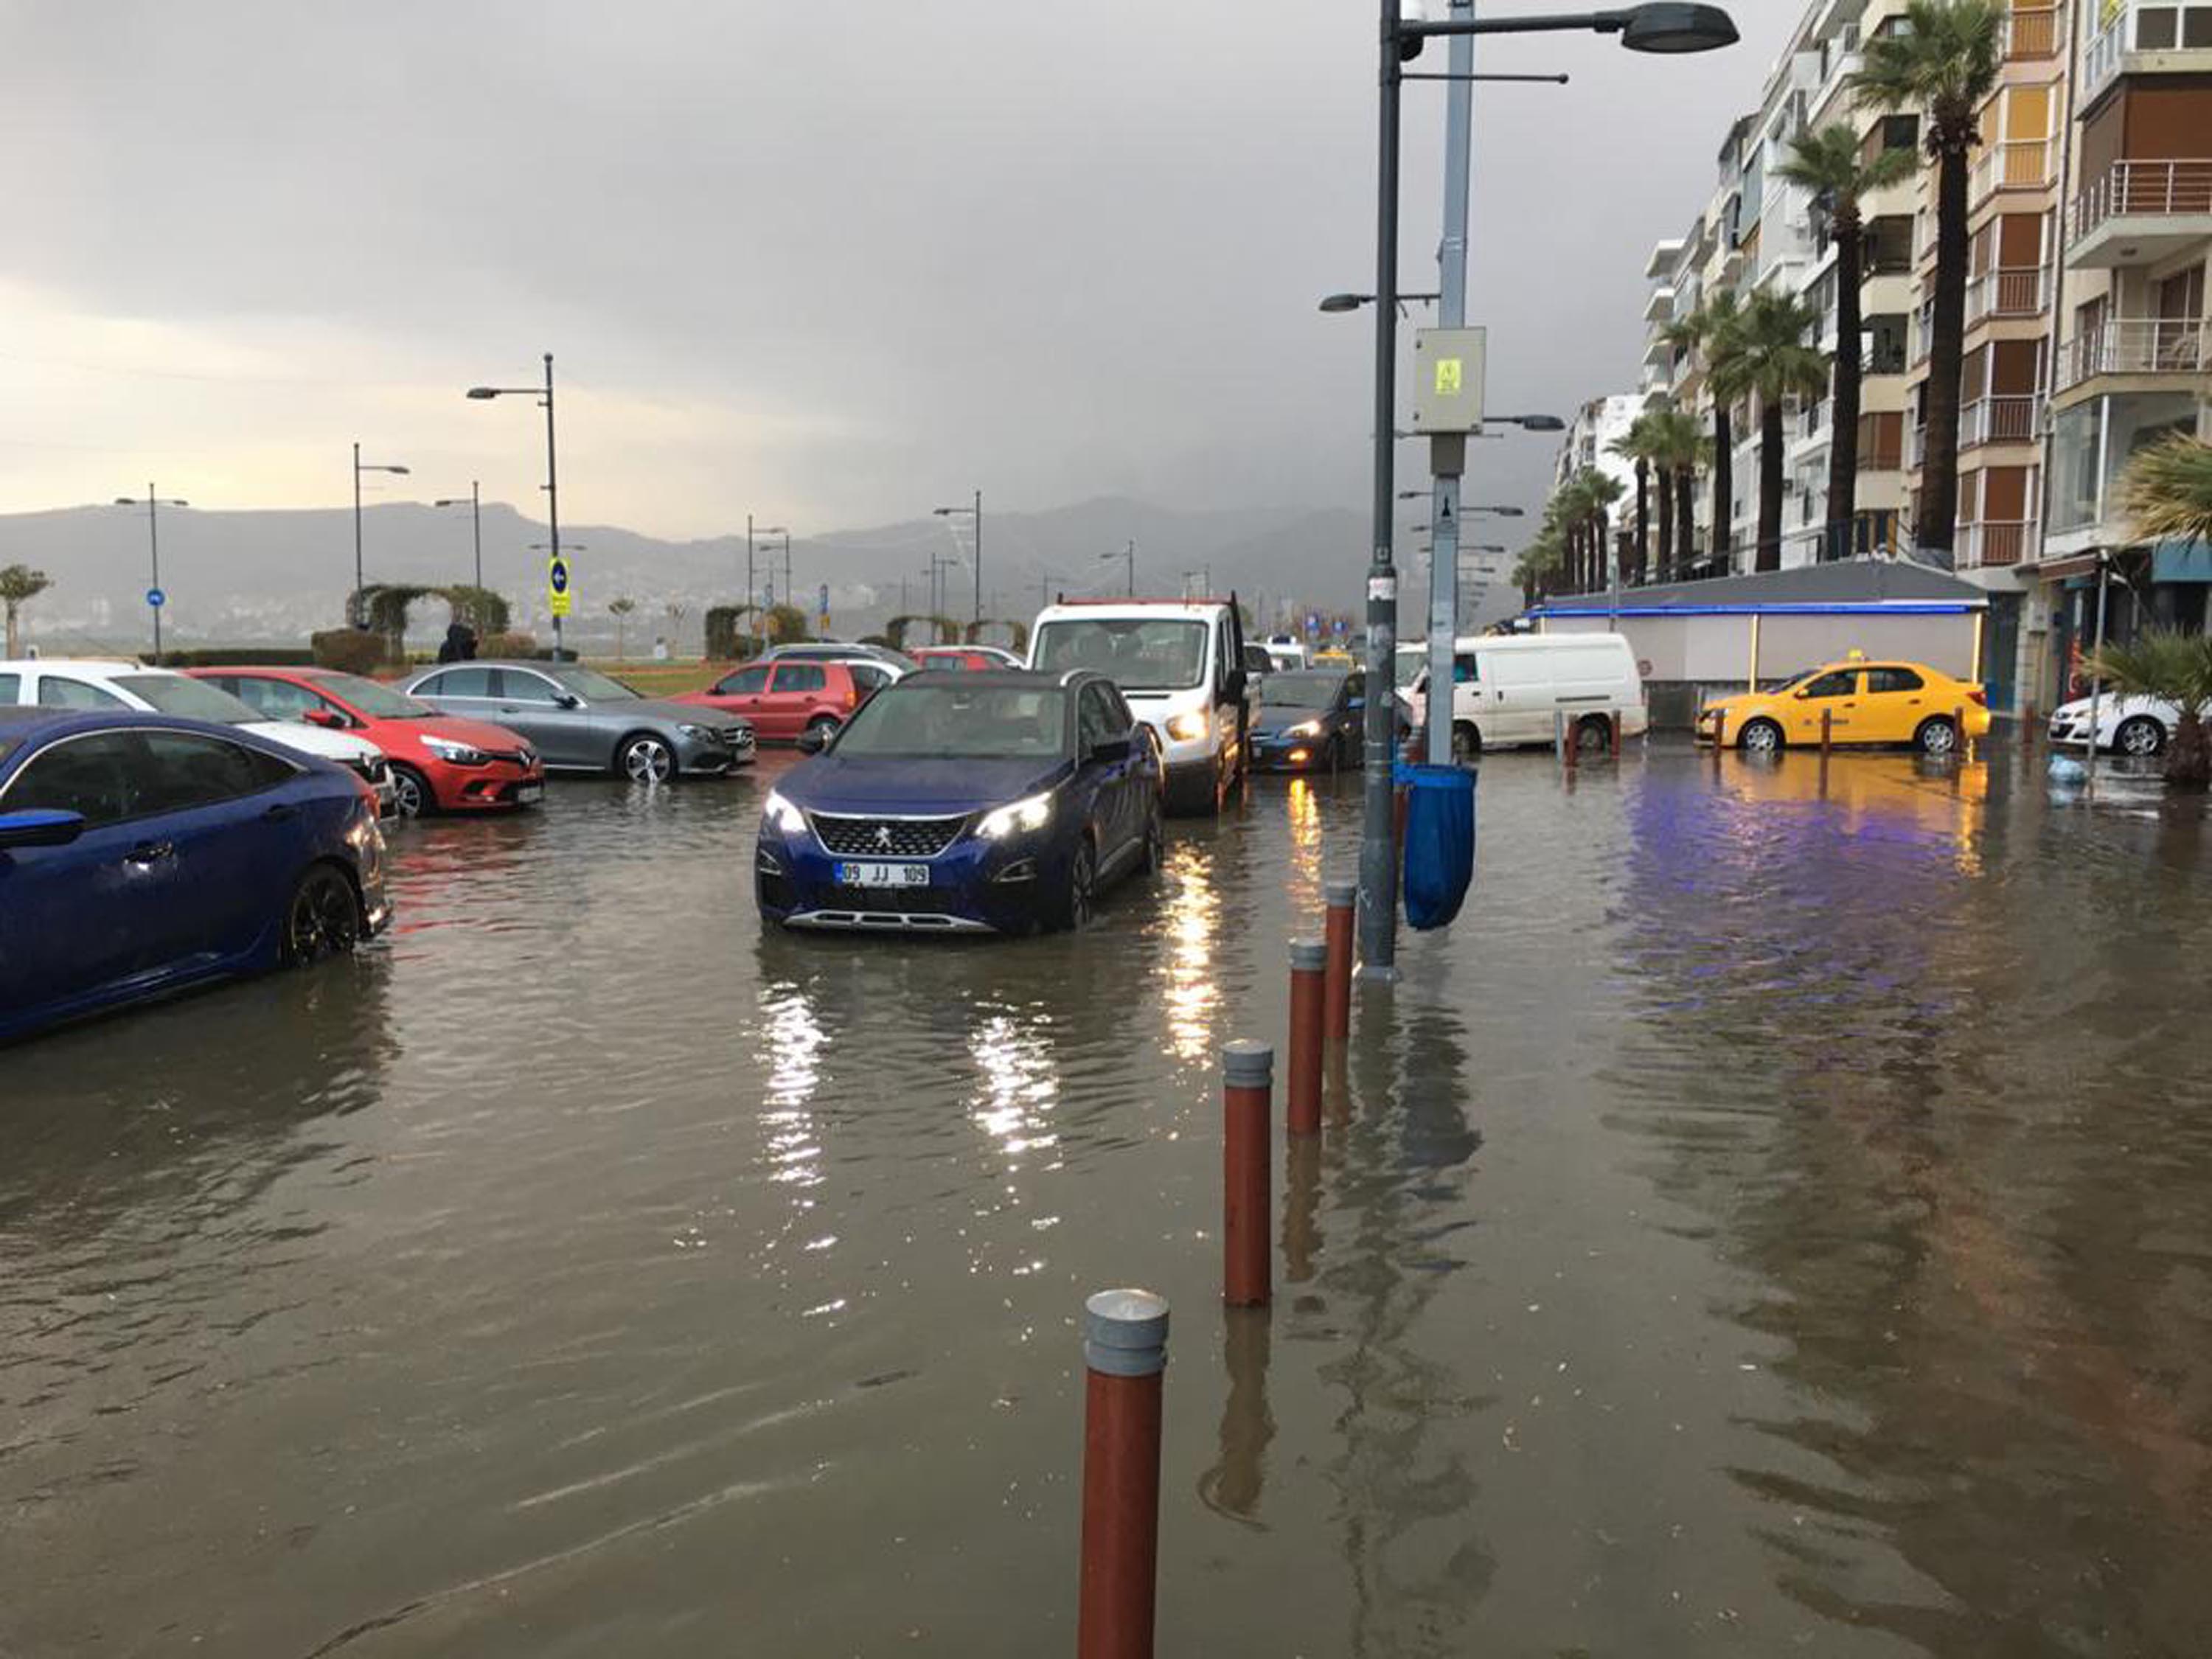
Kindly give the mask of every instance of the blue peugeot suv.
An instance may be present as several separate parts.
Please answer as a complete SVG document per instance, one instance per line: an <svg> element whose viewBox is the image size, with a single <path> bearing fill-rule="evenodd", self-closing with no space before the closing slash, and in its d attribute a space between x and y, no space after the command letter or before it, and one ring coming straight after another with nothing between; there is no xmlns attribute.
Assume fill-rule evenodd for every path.
<svg viewBox="0 0 2212 1659"><path fill-rule="evenodd" d="M1100 891L1118 876L1158 869L1163 856L1161 772L1156 747L1110 679L1092 672L922 672L877 691L817 752L784 776L766 799L756 851L757 895L763 920L795 927L936 933L1020 933L1085 926Z"/></svg>

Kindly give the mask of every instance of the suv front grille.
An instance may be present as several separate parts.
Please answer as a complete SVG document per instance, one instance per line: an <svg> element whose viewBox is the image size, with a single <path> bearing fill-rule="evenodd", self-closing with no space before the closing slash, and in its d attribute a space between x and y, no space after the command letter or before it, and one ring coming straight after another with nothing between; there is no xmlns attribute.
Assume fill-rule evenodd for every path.
<svg viewBox="0 0 2212 1659"><path fill-rule="evenodd" d="M810 817L817 835L828 852L850 857L933 858L951 845L966 822L965 815L928 818L901 818L811 813Z"/></svg>

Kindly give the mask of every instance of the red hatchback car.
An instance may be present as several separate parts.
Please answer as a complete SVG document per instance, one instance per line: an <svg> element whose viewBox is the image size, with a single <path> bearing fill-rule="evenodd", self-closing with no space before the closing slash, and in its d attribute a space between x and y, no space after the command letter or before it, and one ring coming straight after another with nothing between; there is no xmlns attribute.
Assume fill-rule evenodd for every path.
<svg viewBox="0 0 2212 1659"><path fill-rule="evenodd" d="M542 759L523 738L495 724L445 714L389 686L346 673L310 668L224 666L187 671L234 694L272 720L292 720L356 733L382 748L390 763L399 816L414 817L434 811L471 811L519 808L543 799L544 774Z"/></svg>
<svg viewBox="0 0 2212 1659"><path fill-rule="evenodd" d="M810 729L834 732L874 690L898 678L898 671L888 663L863 659L843 660L779 659L742 665L705 690L678 696L670 701L732 713L750 721L760 740L794 741Z"/></svg>
<svg viewBox="0 0 2212 1659"><path fill-rule="evenodd" d="M910 653L927 669L959 672L994 672L1026 666L1021 661L994 648L969 646L942 646L916 648Z"/></svg>

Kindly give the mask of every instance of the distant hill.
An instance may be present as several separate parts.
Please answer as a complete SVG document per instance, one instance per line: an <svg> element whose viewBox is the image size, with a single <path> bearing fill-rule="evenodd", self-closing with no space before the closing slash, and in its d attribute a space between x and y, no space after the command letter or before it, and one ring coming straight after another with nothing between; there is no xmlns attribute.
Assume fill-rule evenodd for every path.
<svg viewBox="0 0 2212 1659"><path fill-rule="evenodd" d="M1290 507L1192 511L1104 497L1038 513L994 513L986 501L982 570L987 615L1028 618L1052 594L1119 594L1126 583L1125 547L1133 539L1139 592L1178 594L1188 571L1221 592L1234 588L1270 626L1278 614L1358 611L1367 558L1366 518L1358 510ZM340 621L355 570L352 513L339 509L163 512L160 524L166 643L291 642ZM47 651L136 647L148 639L148 542L143 513L101 505L0 516L0 565L21 562L46 571L56 585L26 610L27 638ZM744 598L744 535L671 542L608 525L563 526L579 596L569 637L595 645L616 635L606 601L624 594L639 602L628 629L634 648L666 633L678 652L698 650L704 610ZM827 583L834 631L846 636L872 630L902 607L925 610L930 556L952 556L948 612L965 618L974 608L972 533L965 520L927 519L793 538L791 572L810 611ZM469 580L472 557L468 512L389 502L364 509L362 541L367 580L428 584ZM486 503L483 514L484 580L514 603L518 625L550 636L542 579L545 526L506 504ZM756 542L757 575L763 589L784 590L781 540ZM410 638L434 642L446 622L442 606L419 605ZM1419 565L1407 566L1407 592L1421 581ZM1417 622L1423 607L1409 601L1402 614Z"/></svg>

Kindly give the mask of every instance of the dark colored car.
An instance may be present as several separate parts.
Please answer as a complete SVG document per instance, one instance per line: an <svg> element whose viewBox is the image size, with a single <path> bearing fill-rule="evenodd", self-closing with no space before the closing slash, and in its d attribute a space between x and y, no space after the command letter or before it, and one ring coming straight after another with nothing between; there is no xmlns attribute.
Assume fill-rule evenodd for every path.
<svg viewBox="0 0 2212 1659"><path fill-rule="evenodd" d="M488 721L526 738L548 769L605 771L641 782L660 782L684 775L723 775L755 759L755 735L749 723L719 711L642 696L632 689L578 663L477 661L445 665L425 672L404 686L404 691L442 713Z"/></svg>
<svg viewBox="0 0 2212 1659"><path fill-rule="evenodd" d="M682 694L670 700L688 706L715 710L746 720L760 740L796 741L810 729L826 738L875 691L899 677L902 671L872 656L839 661L802 658L781 658L745 665L726 675L703 691Z"/></svg>
<svg viewBox="0 0 2212 1659"><path fill-rule="evenodd" d="M1255 763L1264 769L1332 772L1346 764L1359 765L1363 757L1364 672L1323 668L1276 672L1267 676L1264 704L1254 731Z"/></svg>
<svg viewBox="0 0 2212 1659"><path fill-rule="evenodd" d="M151 714L0 708L0 1041L107 1009L349 949L388 921L378 806L371 788L353 773L230 728Z"/></svg>
<svg viewBox="0 0 2212 1659"><path fill-rule="evenodd" d="M353 675L316 668L228 666L185 671L234 695L272 720L293 720L359 735L381 749L389 760L398 814L407 818L435 812L501 811L526 806L543 798L544 769L526 739L504 727L441 713L383 684Z"/></svg>
<svg viewBox="0 0 2212 1659"><path fill-rule="evenodd" d="M1158 869L1163 856L1161 773L1155 744L1111 681L1098 674L939 671L908 677L872 697L821 752L787 774L766 799L756 851L757 893L763 919L792 927L895 931L1023 933L1085 925L1103 886L1121 875Z"/></svg>

